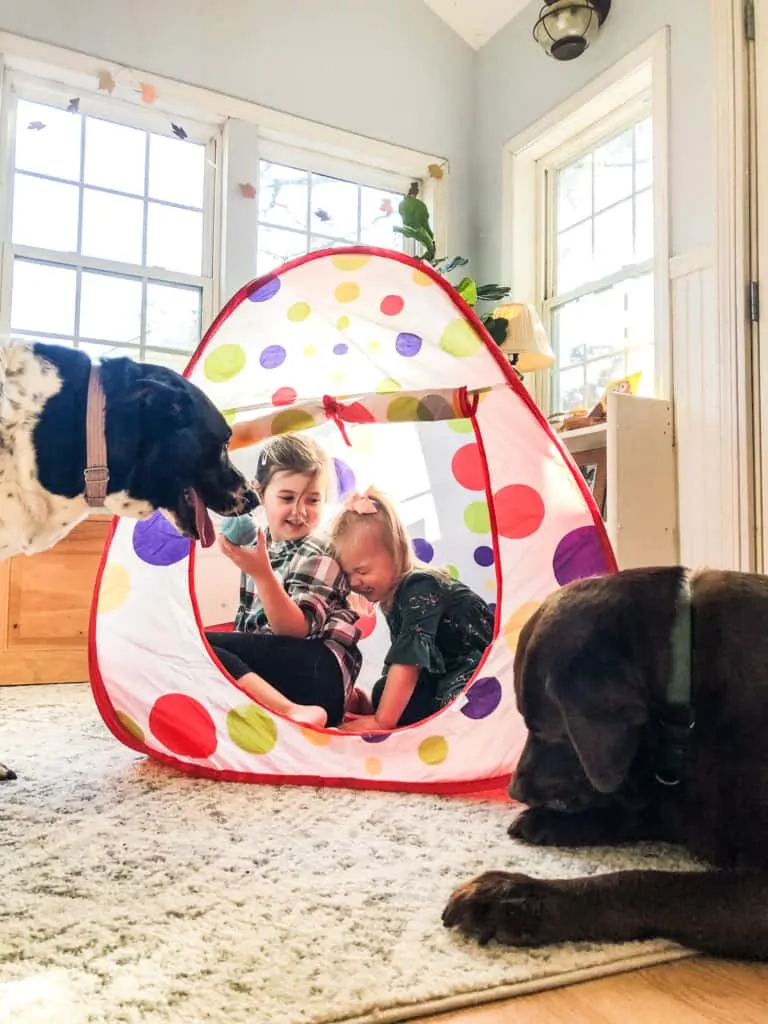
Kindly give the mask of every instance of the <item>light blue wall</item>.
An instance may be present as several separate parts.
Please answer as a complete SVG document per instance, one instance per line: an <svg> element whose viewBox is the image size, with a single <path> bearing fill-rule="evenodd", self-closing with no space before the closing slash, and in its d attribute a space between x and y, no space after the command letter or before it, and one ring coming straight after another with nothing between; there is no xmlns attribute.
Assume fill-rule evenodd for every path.
<svg viewBox="0 0 768 1024"><path fill-rule="evenodd" d="M714 240L714 91L710 4L707 0L613 0L611 13L594 45L581 58L561 64L543 54L530 35L541 5L535 0L478 52L476 80L476 117L473 160L474 204L470 217L476 232L474 246L486 278L499 274L501 249L502 146L667 24L670 28L670 179L671 247L673 256Z"/></svg>

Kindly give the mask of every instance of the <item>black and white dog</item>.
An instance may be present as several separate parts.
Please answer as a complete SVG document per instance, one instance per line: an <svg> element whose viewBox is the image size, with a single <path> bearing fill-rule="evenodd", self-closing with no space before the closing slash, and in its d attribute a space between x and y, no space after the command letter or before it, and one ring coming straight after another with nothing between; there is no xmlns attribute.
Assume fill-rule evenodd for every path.
<svg viewBox="0 0 768 1024"><path fill-rule="evenodd" d="M224 515L243 513L259 503L242 474L230 463L227 445L232 432L220 412L198 388L170 369L121 358L109 358L101 364L101 382L105 399L105 434L109 477L104 507L113 514L142 519L159 509L165 512L181 532L208 544L213 534L207 508ZM25 344L13 342L0 347L0 559L19 553L33 554L53 546L85 516L86 412L91 359L83 352L44 343Z"/></svg>

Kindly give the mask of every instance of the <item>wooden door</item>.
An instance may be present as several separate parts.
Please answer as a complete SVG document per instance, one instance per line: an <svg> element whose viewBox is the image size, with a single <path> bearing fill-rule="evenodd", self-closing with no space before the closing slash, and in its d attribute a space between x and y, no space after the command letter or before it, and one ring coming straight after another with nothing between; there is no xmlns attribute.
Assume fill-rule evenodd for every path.
<svg viewBox="0 0 768 1024"><path fill-rule="evenodd" d="M88 677L87 658L89 613L95 579L102 551L112 520L111 516L94 515L85 520L51 550L32 556L18 556L0 563L0 684L12 684L86 681Z"/></svg>

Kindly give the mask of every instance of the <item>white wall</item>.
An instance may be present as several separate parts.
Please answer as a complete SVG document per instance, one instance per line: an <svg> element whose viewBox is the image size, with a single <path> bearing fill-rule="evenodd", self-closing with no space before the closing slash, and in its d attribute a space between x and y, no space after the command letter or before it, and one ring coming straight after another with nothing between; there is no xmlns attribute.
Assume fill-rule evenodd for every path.
<svg viewBox="0 0 768 1024"><path fill-rule="evenodd" d="M205 0L0 0L0 29L34 38L230 95L398 145L447 157L451 166L449 217L452 249L465 252L469 238L467 194L475 52L418 0Z"/></svg>

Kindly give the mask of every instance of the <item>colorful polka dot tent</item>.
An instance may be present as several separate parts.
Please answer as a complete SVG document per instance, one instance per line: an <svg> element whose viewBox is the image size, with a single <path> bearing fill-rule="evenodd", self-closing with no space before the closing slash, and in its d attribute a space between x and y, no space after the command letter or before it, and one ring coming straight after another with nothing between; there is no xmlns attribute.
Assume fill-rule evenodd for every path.
<svg viewBox="0 0 768 1024"><path fill-rule="evenodd" d="M526 735L513 696L513 655L521 627L545 596L572 579L612 571L616 567L603 525L584 480L479 321L445 280L420 263L395 252L352 247L312 253L245 287L221 310L185 373L210 396L232 424L234 460L252 476L262 440L285 431L309 431L333 456L340 496L373 484L396 498L417 554L427 564L444 566L483 596L495 612L495 637L465 693L432 717L405 729L361 735L303 727L257 705L230 679L208 647L202 630L232 622L238 599L239 571L213 547L202 551L159 513L143 521L117 520L103 560L92 613L91 672L95 696L106 723L123 743L181 770L226 780L328 784L444 792L487 788L505 781L513 771ZM362 619L363 687L378 678L389 638L381 615Z"/></svg>

